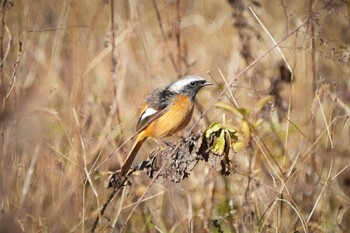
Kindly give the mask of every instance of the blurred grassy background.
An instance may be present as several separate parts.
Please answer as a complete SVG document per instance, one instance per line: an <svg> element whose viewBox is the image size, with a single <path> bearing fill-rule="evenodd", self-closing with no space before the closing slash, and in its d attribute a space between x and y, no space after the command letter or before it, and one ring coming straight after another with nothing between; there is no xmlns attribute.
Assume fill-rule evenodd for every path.
<svg viewBox="0 0 350 233"><path fill-rule="evenodd" d="M188 179L177 184L166 182L149 185L151 180L142 174L132 177L132 184L113 200L100 220L97 232L118 232L122 229L129 232L303 232L303 226L311 232L350 232L350 173L348 167L350 160L349 125L350 79L350 40L349 1L233 0L208 1L172 0L146 1L114 1L114 8L109 0L87 1L16 1L4 0L1 7L0 46L1 63L0 72L1 109L0 116L0 232L89 232L101 206L111 192L103 187L107 171L117 169L131 146L139 105L150 90L169 83L186 74L198 74L218 84L200 92L197 99L198 107L195 112L190 127L199 120L203 111L210 109L193 131L204 130L214 121L230 120L240 133L243 146L233 157L237 173L224 177L203 163L199 164ZM252 7L276 42L282 41L279 52L272 41L247 6ZM280 69L289 65L293 72L293 82L281 81ZM138 160L145 159L147 153L158 145L150 140L142 147ZM233 99L248 113L244 120L229 110L235 107ZM225 87L225 80L233 85L223 98L216 98ZM145 199L131 212L137 200L146 191ZM255 130L244 129L244 121L255 126ZM288 63L282 63L282 53ZM269 96L274 98L270 101L263 101ZM252 64L251 69L240 72Z"/></svg>

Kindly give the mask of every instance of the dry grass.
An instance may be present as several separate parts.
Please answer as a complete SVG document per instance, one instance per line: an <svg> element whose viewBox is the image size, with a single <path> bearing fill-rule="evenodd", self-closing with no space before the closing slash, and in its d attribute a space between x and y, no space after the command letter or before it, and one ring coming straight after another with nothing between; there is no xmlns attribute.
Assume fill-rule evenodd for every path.
<svg viewBox="0 0 350 233"><path fill-rule="evenodd" d="M96 232L350 232L350 169L350 122L350 68L349 1L312 0L308 1L270 0L252 1L245 0L195 1L184 0L170 1L78 1L15 1L5 0L1 8L0 45L1 62L0 73L1 106L0 119L0 232L57 232L89 232L102 206L112 191L103 187L109 172L117 169L131 146L138 109L144 95L152 89L168 83L185 74L197 74L217 83L214 87L201 91L197 99L198 107L187 130L204 131L212 121L229 122L238 130L240 140L234 158L236 173L224 177L205 163L199 163L188 179L178 183L154 181L141 172L130 177L131 184L117 194L100 217ZM157 144L149 140L142 148L137 161L142 161ZM292 82L288 79L289 67L292 71ZM237 114L237 105L244 114Z"/></svg>

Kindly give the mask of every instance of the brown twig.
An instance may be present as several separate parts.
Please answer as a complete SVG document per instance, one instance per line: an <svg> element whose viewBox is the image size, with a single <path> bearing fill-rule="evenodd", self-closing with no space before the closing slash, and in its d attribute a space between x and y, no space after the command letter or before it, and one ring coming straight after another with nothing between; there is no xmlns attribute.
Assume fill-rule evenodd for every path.
<svg viewBox="0 0 350 233"><path fill-rule="evenodd" d="M163 170L165 167L165 162L162 167L161 167L157 173L151 181L146 189L137 201L134 206L132 210L123 224L121 228L121 231L122 233L127 224L130 219L134 213L136 209L142 201L150 188L152 185L157 179L159 175Z"/></svg>
<svg viewBox="0 0 350 233"><path fill-rule="evenodd" d="M315 36L315 25L313 20L311 20L310 23L311 43L311 62L312 82L312 91L316 99L316 91L317 87L316 85L317 81L316 60ZM316 117L315 114L312 118L311 127L311 140L314 141L316 140L316 126L317 124ZM311 160L313 171L317 170L316 169L316 160L315 151L312 153ZM313 7L314 1L315 0L310 0L310 13L312 16L314 5Z"/></svg>
<svg viewBox="0 0 350 233"><path fill-rule="evenodd" d="M106 202L102 205L102 207L99 212L99 213L94 222L92 227L91 232L94 233L96 229L98 223L101 216L103 216L106 209L112 200L115 196L125 185L129 177L134 171L135 170L132 170L124 177L120 180L115 183L115 186Z"/></svg>
<svg viewBox="0 0 350 233"><path fill-rule="evenodd" d="M32 7L33 1L31 1L30 4L27 16L26 17L25 23L24 26L24 31L20 37L19 40L18 44L19 46L17 55L13 70L11 77L11 79L7 92L8 93L4 96L2 96L2 110L4 110L5 109L6 101L9 97L16 83L16 77L18 65L22 57L23 45L23 41L25 36L27 32L27 28L29 19L29 17ZM3 2L3 4L7 1L5 0ZM1 43L2 45L2 40ZM0 72L1 74L1 70Z"/></svg>
<svg viewBox="0 0 350 233"><path fill-rule="evenodd" d="M289 32L289 20L287 11L287 7L285 1L286 0L281 0L281 2L283 10L285 16L286 24L286 34L290 33Z"/></svg>
<svg viewBox="0 0 350 233"><path fill-rule="evenodd" d="M115 45L115 41L116 37L115 32L116 27L114 9L114 0L111 0L110 2L111 16L111 22L112 42L111 41L112 48L111 55L112 69L111 67L113 85L113 89L116 100L117 98L117 73L116 69L117 65L117 59ZM120 118L119 109L118 105L116 103L115 110L115 111L118 123L122 122L121 121Z"/></svg>
<svg viewBox="0 0 350 233"><path fill-rule="evenodd" d="M49 28L37 30L30 30L26 31L29 33L48 32L53 32L63 30L75 28L89 28L89 26L85 25L70 25L72 26L59 27L53 28Z"/></svg>
<svg viewBox="0 0 350 233"><path fill-rule="evenodd" d="M181 69L182 52L181 49L181 34L180 25L181 19L180 4L180 0L177 0L176 3L176 9L177 17L176 21L175 30L177 46L177 62L178 74L178 78L180 78L182 74Z"/></svg>
<svg viewBox="0 0 350 233"><path fill-rule="evenodd" d="M159 10L157 4L155 0L152 0L153 6L156 12L156 16L157 16L158 23L162 36L163 39L166 46L167 51L171 62L173 66L176 73L179 74L179 70L177 66L174 58L173 55L170 50L170 45L169 47L168 41L166 37L162 22Z"/></svg>
<svg viewBox="0 0 350 233"><path fill-rule="evenodd" d="M130 171L128 173L125 177L119 177L118 174L114 174L109 182L113 185L114 188L106 202L103 205L100 211L93 224L91 231L92 233L95 232L98 223L100 218L104 213L106 209L112 200L115 196L126 184L129 179L129 178L137 169L137 167L132 167L134 168ZM148 190L151 186L156 180L162 172L166 164L165 162L153 178L148 187L143 194L138 200L133 209L129 215L127 219L123 225L120 231L122 232L124 228L125 228L128 221L130 219L137 207L144 197ZM171 153L174 153L176 150L180 145L181 144L177 144L174 148Z"/></svg>
<svg viewBox="0 0 350 233"><path fill-rule="evenodd" d="M6 0L3 0L2 5L1 3L0 18L0 56L1 60L2 60L4 56L3 45L4 34L5 22L5 12ZM2 100L3 98L3 93L5 93L5 82L3 74L3 63L1 63L0 66L0 96Z"/></svg>
<svg viewBox="0 0 350 233"><path fill-rule="evenodd" d="M304 21L301 25L296 28L291 32L274 45L258 58L251 63L236 75L236 77L230 82L228 86L223 89L222 90L210 103L208 108L204 111L203 112L201 116L193 126L190 130L191 131L199 122L208 111L212 109L220 98L225 94L228 89L233 87L233 83L244 74L258 63L264 58L274 49L279 46L292 35L296 33L310 21L311 17L308 18L308 19Z"/></svg>

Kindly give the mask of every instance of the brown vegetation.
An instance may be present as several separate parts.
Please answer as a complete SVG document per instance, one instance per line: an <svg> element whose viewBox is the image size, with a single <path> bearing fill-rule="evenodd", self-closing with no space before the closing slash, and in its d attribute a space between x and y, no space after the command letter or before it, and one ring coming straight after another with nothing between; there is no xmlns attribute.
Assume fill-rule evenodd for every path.
<svg viewBox="0 0 350 233"><path fill-rule="evenodd" d="M350 111L350 1L326 0L295 1L289 0L241 0L197 1L185 0L119 1L109 0L87 1L80 0L62 1L29 0L23 1L3 0L0 10L0 98L0 229L9 232L91 232L96 221L96 232L350 232L350 125L349 121ZM168 139L174 144L164 150L151 140L144 144L137 158L138 163L157 154L177 162L180 155L173 152L174 145L183 148L184 154L193 152L180 142L203 143L202 139L207 141L213 157L207 159L193 155L187 165L191 167L178 173L178 166L166 171L159 180L159 167L152 167L152 160L144 171L135 172L129 176L125 186L114 189L106 189L110 172L118 169L132 144L139 105L150 90L169 83L186 74L200 75L217 84L199 93L193 119L181 136ZM220 122L220 128L215 135L229 141L222 150L214 147L213 137L201 137L214 122ZM230 141L228 135L235 130L239 139ZM221 170L220 162L225 160L227 172ZM146 169L155 169L150 179L147 175ZM103 216L99 212L104 205Z"/></svg>

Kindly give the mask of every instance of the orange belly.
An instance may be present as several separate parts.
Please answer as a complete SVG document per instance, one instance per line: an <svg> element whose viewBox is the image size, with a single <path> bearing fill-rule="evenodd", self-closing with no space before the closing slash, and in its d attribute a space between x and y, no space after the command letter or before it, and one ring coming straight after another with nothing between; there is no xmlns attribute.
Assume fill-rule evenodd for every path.
<svg viewBox="0 0 350 233"><path fill-rule="evenodd" d="M145 138L149 137L156 138L163 138L172 135L178 131L182 129L190 122L192 115L194 106L191 100L186 96L178 95L173 101L167 112L158 119L153 122L141 132L140 131L139 137Z"/></svg>

